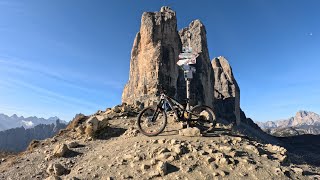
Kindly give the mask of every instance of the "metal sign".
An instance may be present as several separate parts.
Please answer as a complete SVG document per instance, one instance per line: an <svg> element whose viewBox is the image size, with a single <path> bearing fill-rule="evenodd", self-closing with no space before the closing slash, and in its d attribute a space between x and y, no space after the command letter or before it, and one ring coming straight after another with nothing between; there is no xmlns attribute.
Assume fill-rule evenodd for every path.
<svg viewBox="0 0 320 180"><path fill-rule="evenodd" d="M192 59L180 59L177 63L177 65L181 66L184 65L192 64L196 64L196 58Z"/></svg>
<svg viewBox="0 0 320 180"><path fill-rule="evenodd" d="M177 65L179 65L184 72L184 77L188 83L189 82L191 81L189 80L193 78L193 73L196 72L196 68L189 65L196 64L196 58L200 55L197 53L193 53L192 49L190 46L190 41L191 35L189 31L188 41L188 45L187 47L183 47L182 52L183 53L180 53L178 57L179 57L179 62L178 60Z"/></svg>
<svg viewBox="0 0 320 180"><path fill-rule="evenodd" d="M179 55L179 59L194 59L198 57L198 55L190 53L180 53Z"/></svg>
<svg viewBox="0 0 320 180"><path fill-rule="evenodd" d="M180 66L182 70L187 71L196 72L196 68L192 66L188 65L183 64L185 65Z"/></svg>
<svg viewBox="0 0 320 180"><path fill-rule="evenodd" d="M198 53L194 53L192 52L192 48L190 47L183 47L183 52L179 54L179 62L178 60L177 65L181 66L184 65L196 64L196 59L199 55Z"/></svg>

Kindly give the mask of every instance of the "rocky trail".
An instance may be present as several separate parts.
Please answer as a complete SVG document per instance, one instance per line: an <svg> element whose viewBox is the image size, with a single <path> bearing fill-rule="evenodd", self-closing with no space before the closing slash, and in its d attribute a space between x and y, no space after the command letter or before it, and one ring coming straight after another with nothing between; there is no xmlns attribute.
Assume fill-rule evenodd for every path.
<svg viewBox="0 0 320 180"><path fill-rule="evenodd" d="M18 155L2 160L0 167L0 179L121 179L262 179L309 179L320 179L320 167L304 164L293 164L291 159L296 157L290 155L285 148L277 145L265 144L251 139L238 132L232 130L232 127L218 123L216 130L206 136L199 136L191 137L179 135L180 124L174 121L173 117L169 117L169 124L163 133L155 137L148 137L141 134L135 128L136 117L129 117L122 113L114 118L106 118L109 114L104 112L88 117L74 127L76 121L84 117L77 118L69 125L69 129L64 130L54 137L41 141L35 141L29 145L28 150ZM93 130L95 135L89 134L88 127L95 126L89 122L100 117L104 117L98 124L97 129ZM99 130L100 124L106 124L106 120L109 125ZM81 126L85 126L82 135L79 131Z"/></svg>

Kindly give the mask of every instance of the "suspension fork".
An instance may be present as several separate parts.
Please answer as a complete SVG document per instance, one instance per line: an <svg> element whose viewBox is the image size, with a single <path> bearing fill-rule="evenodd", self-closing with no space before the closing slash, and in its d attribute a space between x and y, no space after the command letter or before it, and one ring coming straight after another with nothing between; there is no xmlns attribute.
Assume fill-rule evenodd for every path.
<svg viewBox="0 0 320 180"><path fill-rule="evenodd" d="M161 100L158 104L155 111L153 115L152 122L156 122L155 121L157 118L164 103L164 100Z"/></svg>

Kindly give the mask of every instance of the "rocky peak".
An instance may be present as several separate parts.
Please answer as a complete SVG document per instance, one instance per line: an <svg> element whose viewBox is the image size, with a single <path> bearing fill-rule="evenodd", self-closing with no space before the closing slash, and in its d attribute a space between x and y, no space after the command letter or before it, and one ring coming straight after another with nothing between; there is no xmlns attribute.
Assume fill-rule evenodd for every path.
<svg viewBox="0 0 320 180"><path fill-rule="evenodd" d="M284 128L293 127L300 127L305 125L310 126L319 126L320 124L320 115L317 114L313 112L305 111L298 111L295 116L287 119L282 120L270 121L259 123L259 126L264 129Z"/></svg>
<svg viewBox="0 0 320 180"><path fill-rule="evenodd" d="M36 139L38 140L48 138L53 136L59 132L59 130L66 128L66 124L62 123L58 120L57 119L56 124L39 124L31 128L26 128L22 126L20 127L9 129L2 131L0 131L0 150L3 150L17 152L25 150L28 145L32 140Z"/></svg>
<svg viewBox="0 0 320 180"><path fill-rule="evenodd" d="M206 31L205 27L200 20L193 20L189 25L189 26L179 31L180 38L181 40L182 46L187 47L188 45L188 33L191 33L190 42L191 48L194 53L199 53L199 56L197 58L197 62L194 66L196 67L196 73L194 73L194 77L191 82L191 104L195 105L196 104L205 104L213 107L213 91L214 75L213 70L211 66L207 44ZM182 99L186 97L185 92L186 92L185 87L185 82L182 69L179 74L179 77L177 86L180 98L178 99Z"/></svg>
<svg viewBox="0 0 320 180"><path fill-rule="evenodd" d="M135 38L131 54L130 71L129 80L124 89L122 96L122 101L131 104L135 104L140 101L146 105L150 105L153 101L157 100L156 95L160 86L163 86L170 96L175 96L176 92L176 84L178 76L178 67L175 65L181 50L181 45L180 38L177 31L177 25L176 14L168 7L162 7L160 12L144 12L141 19L141 27Z"/></svg>
<svg viewBox="0 0 320 180"><path fill-rule="evenodd" d="M138 32L134 42L131 55L129 80L124 89L122 97L122 101L129 104L135 104L141 102L148 106L158 99L156 95L159 89L159 85L165 89L168 95L176 98L180 101L186 99L186 89L183 71L178 69L176 63L178 60L178 56L182 49L182 46L188 46L187 31L191 33L191 46L194 52L201 54L197 59L196 70L197 70L191 83L191 94L192 104L205 104L213 107L213 92L214 74L211 66L207 44L205 27L200 20L192 21L189 26L183 29L178 34L177 27L176 13L168 7L162 7L159 12L146 12L142 14L140 31Z"/></svg>
<svg viewBox="0 0 320 180"><path fill-rule="evenodd" d="M216 78L220 78L220 81L217 81L215 88L216 91L221 92L216 94L216 96L220 98L225 98L234 97L237 91L240 92L240 89L235 79L233 74L232 69L229 63L225 57L219 56L221 57L216 58L212 61L212 65L213 69L217 71L216 73L221 75L216 76Z"/></svg>
<svg viewBox="0 0 320 180"><path fill-rule="evenodd" d="M297 118L302 118L307 116L313 112L309 112L300 110L300 111L297 112L295 116Z"/></svg>
<svg viewBox="0 0 320 180"><path fill-rule="evenodd" d="M215 80L214 87L215 107L217 112L219 113L218 116L224 119L235 121L240 124L240 89L235 79L233 74L232 69L228 61L224 57L220 56L221 57L214 58L212 61L212 67L214 71L215 76L214 74Z"/></svg>
<svg viewBox="0 0 320 180"><path fill-rule="evenodd" d="M19 117L15 114L14 114L10 117L16 119Z"/></svg>
<svg viewBox="0 0 320 180"><path fill-rule="evenodd" d="M169 12L170 13L174 13L175 15L175 13L171 8L167 6L163 6L162 8L161 6L160 12L162 13Z"/></svg>
<svg viewBox="0 0 320 180"><path fill-rule="evenodd" d="M191 22L188 27L186 27L179 31L179 32L183 46L188 46L187 35L188 30L191 34L191 45L193 52L200 53L202 52L205 55L209 56L207 45L206 30L204 24L198 19ZM210 61L209 57L208 56L208 61Z"/></svg>
<svg viewBox="0 0 320 180"><path fill-rule="evenodd" d="M290 125L293 126L310 125L316 125L320 124L320 116L317 114L313 112L303 111L298 111L295 116L295 117L292 118L293 120Z"/></svg>

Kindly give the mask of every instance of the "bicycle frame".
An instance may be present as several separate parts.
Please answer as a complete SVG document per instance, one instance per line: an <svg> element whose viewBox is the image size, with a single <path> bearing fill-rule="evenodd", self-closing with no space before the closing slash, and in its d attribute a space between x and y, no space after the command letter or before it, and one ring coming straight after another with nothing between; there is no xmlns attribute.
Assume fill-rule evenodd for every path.
<svg viewBox="0 0 320 180"><path fill-rule="evenodd" d="M164 105L164 110L167 111L166 105L168 104L169 106L173 111L177 119L180 121L180 120L185 121L189 120L189 118L182 118L184 113L186 112L191 113L190 111L186 109L186 106L184 106L181 104L175 99L166 95L167 94L161 93L160 97L160 101L158 105L158 108L163 108ZM181 113L181 118L178 113L179 109ZM175 108L176 107L178 108Z"/></svg>

